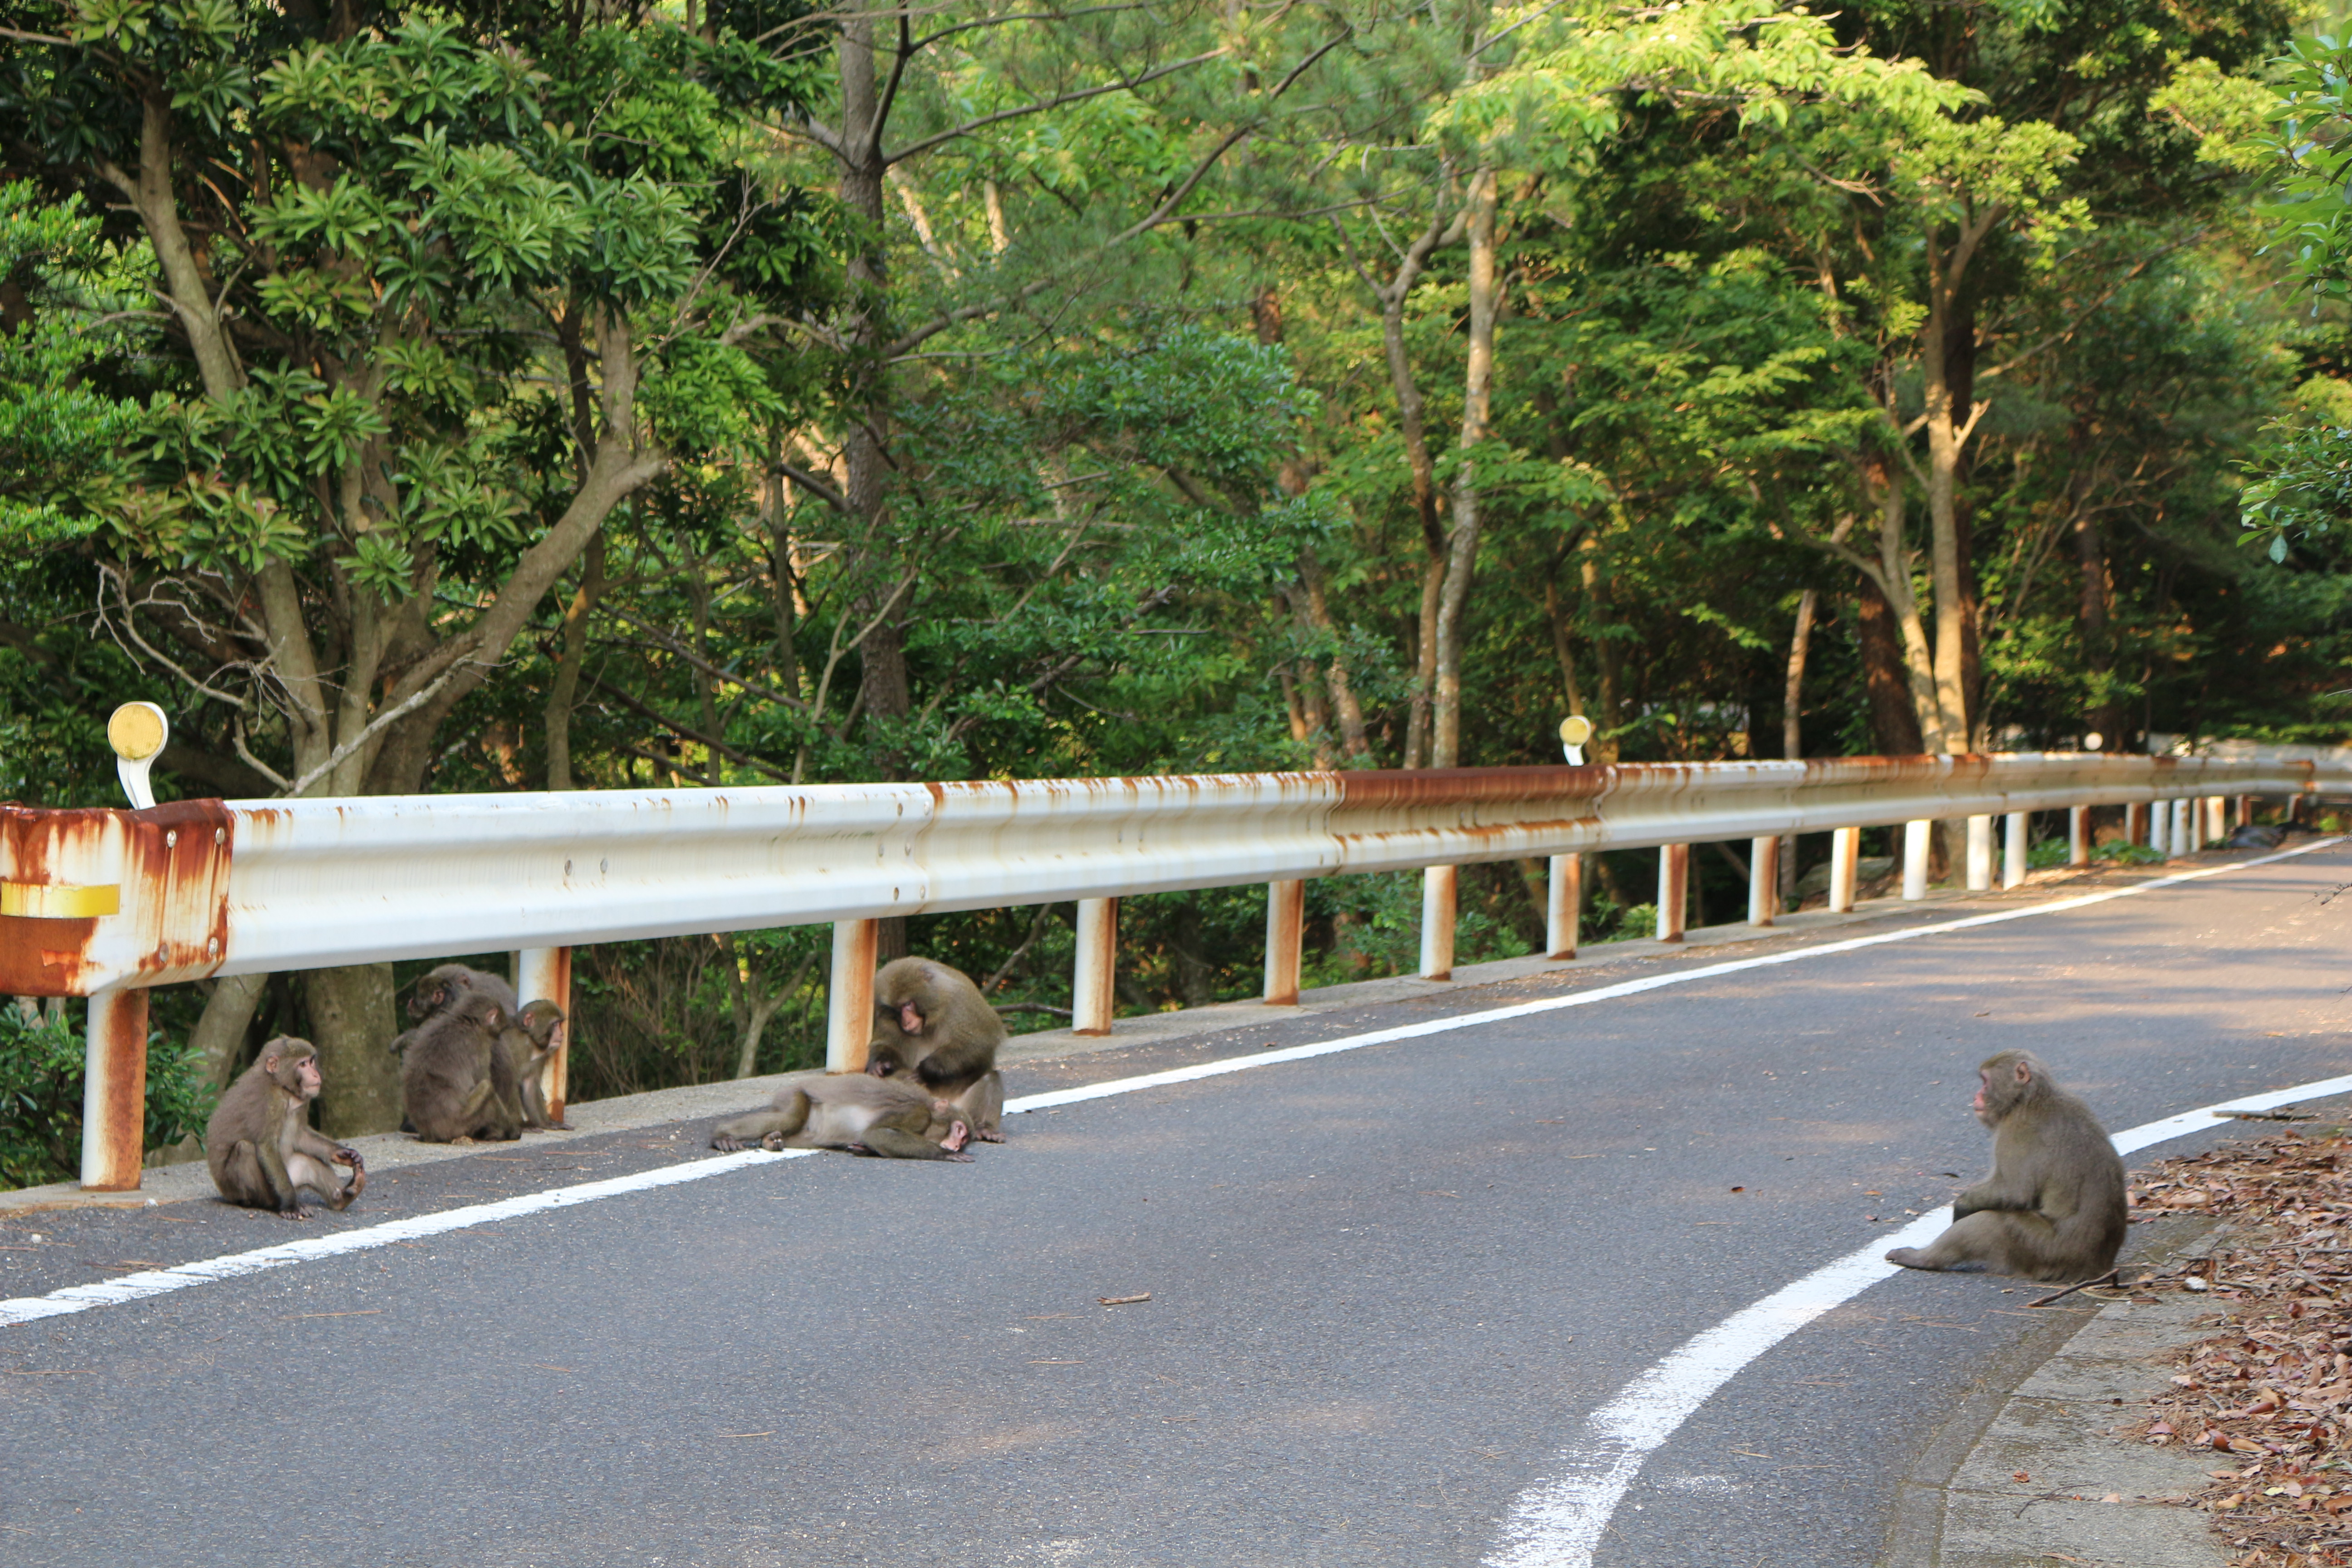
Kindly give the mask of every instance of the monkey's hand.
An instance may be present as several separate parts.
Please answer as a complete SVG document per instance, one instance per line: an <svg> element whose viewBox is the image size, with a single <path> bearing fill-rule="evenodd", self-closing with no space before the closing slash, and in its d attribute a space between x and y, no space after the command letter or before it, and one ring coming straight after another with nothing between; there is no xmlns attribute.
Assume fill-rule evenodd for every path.
<svg viewBox="0 0 2352 1568"><path fill-rule="evenodd" d="M880 1078L888 1078L897 1065L886 1058L876 1058L869 1061L865 1070L870 1076Z"/></svg>
<svg viewBox="0 0 2352 1568"><path fill-rule="evenodd" d="M958 1163L974 1163L975 1157L969 1152L958 1151L946 1153L943 1157L949 1161Z"/></svg>
<svg viewBox="0 0 2352 1568"><path fill-rule="evenodd" d="M768 1152L781 1152L784 1149L783 1134L780 1132L770 1132L761 1139L761 1147Z"/></svg>
<svg viewBox="0 0 2352 1568"><path fill-rule="evenodd" d="M973 1136L977 1141L1001 1144L1006 1142L1005 1136L1001 1130L988 1131L984 1130L973 1132Z"/></svg>
<svg viewBox="0 0 2352 1568"><path fill-rule="evenodd" d="M709 1147L721 1152L738 1152L743 1147L740 1142L730 1134L721 1132L714 1135Z"/></svg>

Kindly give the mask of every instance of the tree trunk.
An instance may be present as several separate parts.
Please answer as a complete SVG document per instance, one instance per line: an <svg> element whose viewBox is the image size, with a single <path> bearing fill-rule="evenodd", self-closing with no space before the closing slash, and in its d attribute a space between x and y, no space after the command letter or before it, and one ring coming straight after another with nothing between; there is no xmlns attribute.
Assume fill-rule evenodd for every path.
<svg viewBox="0 0 2352 1568"><path fill-rule="evenodd" d="M600 529L586 550L583 581L564 616L557 669L544 710L547 790L568 791L574 788L571 766L570 725L586 646L588 618L604 587L606 554L605 537Z"/></svg>
<svg viewBox="0 0 2352 1568"><path fill-rule="evenodd" d="M1818 590L1809 587L1802 591L1792 633L1784 689L1783 759L1796 762L1802 757L1801 729L1802 684L1819 599ZM1794 895L1797 837L1792 834L1781 837L1777 857L1777 893L1784 907Z"/></svg>
<svg viewBox="0 0 2352 1568"><path fill-rule="evenodd" d="M1580 568L1598 668L1597 680L1598 730L1589 752L1593 761L1609 766L1620 762L1618 731L1621 724L1621 657L1616 640L1608 635L1607 616L1611 602L1607 582L1601 571L1598 534L1588 531L1580 545Z"/></svg>
<svg viewBox="0 0 2352 1568"><path fill-rule="evenodd" d="M2074 542L2080 577L2078 625L2083 658L2097 695L2086 714L2087 728L2100 734L2105 750L2123 751L2125 723L2122 710L2109 696L2113 652L2108 628L2109 617L2104 541L2095 514L2086 503L2086 498L2078 498L2074 525Z"/></svg>
<svg viewBox="0 0 2352 1568"><path fill-rule="evenodd" d="M307 971L303 975L305 1003L315 1033L324 1086L317 1104L320 1130L331 1137L348 1138L397 1128L403 1115L399 1060L388 1051L394 1034L395 1001L392 964L376 963Z"/></svg>
<svg viewBox="0 0 2352 1568"><path fill-rule="evenodd" d="M1915 755L1924 750L1905 666L1902 648L1891 609L1873 582L1865 577L1858 585L1856 599L1856 635L1862 655L1874 746L1883 755Z"/></svg>
<svg viewBox="0 0 2352 1568"><path fill-rule="evenodd" d="M1343 641L1327 602L1323 572L1317 553L1310 545L1302 552L1300 564L1307 616L1314 628L1335 644L1325 676L1328 685L1332 710L1337 716L1344 750L1350 758L1368 755L1370 745L1360 704L1353 689Z"/></svg>
<svg viewBox="0 0 2352 1568"><path fill-rule="evenodd" d="M226 1087L240 1068L250 1026L270 977L266 973L225 977L216 982L188 1042L202 1061L209 1079L216 1089Z"/></svg>
<svg viewBox="0 0 2352 1568"><path fill-rule="evenodd" d="M1462 653L1466 609L1474 574L1480 526L1475 460L1465 456L1456 471L1453 490L1454 516L1437 621L1437 647L1430 755L1432 766L1444 769L1460 765ZM1480 169L1472 178L1468 191L1469 316L1461 450L1472 452L1488 436L1498 298L1496 257L1496 176L1492 169Z"/></svg>

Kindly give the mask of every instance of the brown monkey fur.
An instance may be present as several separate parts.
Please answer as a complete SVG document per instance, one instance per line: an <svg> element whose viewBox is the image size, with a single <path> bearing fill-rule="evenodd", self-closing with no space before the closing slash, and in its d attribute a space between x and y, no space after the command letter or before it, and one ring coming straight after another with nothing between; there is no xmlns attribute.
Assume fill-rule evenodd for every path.
<svg viewBox="0 0 2352 1568"><path fill-rule="evenodd" d="M1003 1024L971 979L959 971L931 960L910 957L893 961L877 973L874 986L876 1007L866 1072L880 1079L908 1073L933 1095L956 1102L969 1120L974 1136L982 1141L1002 1142L1003 1079L995 1065L996 1052L1008 1037Z"/></svg>
<svg viewBox="0 0 2352 1568"><path fill-rule="evenodd" d="M569 1124L550 1121L542 1079L543 1068L562 1045L566 1017L562 1008L550 1000L540 999L523 1005L499 1036L492 1076L501 1084L494 1092L518 1101L524 1128L568 1128Z"/></svg>
<svg viewBox="0 0 2352 1568"><path fill-rule="evenodd" d="M231 1203L273 1210L290 1220L309 1217L299 1198L307 1186L336 1211L345 1209L364 1192L366 1171L357 1151L327 1139L308 1126L307 1109L323 1085L312 1044L281 1036L263 1045L258 1058L224 1093L207 1123L205 1139L208 1164L218 1192ZM338 1166L349 1169L348 1185Z"/></svg>
<svg viewBox="0 0 2352 1568"><path fill-rule="evenodd" d="M1927 1247L1892 1249L1885 1258L1904 1267L1938 1271L1977 1262L1993 1272L2056 1282L2093 1279L2111 1270L2127 1228L2125 1168L2107 1134L2085 1103L2054 1083L2042 1061L2023 1050L2004 1050L1983 1062L1973 1109L1994 1134L1994 1168L1990 1176L1954 1200L1954 1224Z"/></svg>
<svg viewBox="0 0 2352 1568"><path fill-rule="evenodd" d="M448 963L437 966L416 979L405 1006L411 1022L419 1024L446 1010L469 993L488 995L511 1015L517 1010L517 999L511 986L499 976L461 964ZM414 1027L396 1037L389 1047L393 1055L404 1055L421 1031Z"/></svg>
<svg viewBox="0 0 2352 1568"><path fill-rule="evenodd" d="M835 1148L894 1158L970 1162L973 1157L964 1151L972 1131L951 1102L927 1093L908 1079L843 1074L803 1082L780 1090L769 1110L749 1113L718 1124L710 1146L730 1152L755 1141L769 1150Z"/></svg>
<svg viewBox="0 0 2352 1568"><path fill-rule="evenodd" d="M510 1025L511 1012L486 991L464 991L415 1030L404 1061L402 1087L405 1114L419 1138L431 1142L452 1142L461 1139L514 1140L521 1136L522 1110L510 1084L501 1082L499 1037Z"/></svg>

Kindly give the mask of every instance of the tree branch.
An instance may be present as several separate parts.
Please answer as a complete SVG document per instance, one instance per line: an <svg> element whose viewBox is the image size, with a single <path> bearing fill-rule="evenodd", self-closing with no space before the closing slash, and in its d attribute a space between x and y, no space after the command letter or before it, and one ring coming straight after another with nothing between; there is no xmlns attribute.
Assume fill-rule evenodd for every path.
<svg viewBox="0 0 2352 1568"><path fill-rule="evenodd" d="M990 125L1054 109L1114 92L1132 90L1155 80L1224 55L1230 51L1222 47L1119 81L1061 94L985 115L923 139L882 157L881 162L887 166L918 155L945 142L971 134Z"/></svg>

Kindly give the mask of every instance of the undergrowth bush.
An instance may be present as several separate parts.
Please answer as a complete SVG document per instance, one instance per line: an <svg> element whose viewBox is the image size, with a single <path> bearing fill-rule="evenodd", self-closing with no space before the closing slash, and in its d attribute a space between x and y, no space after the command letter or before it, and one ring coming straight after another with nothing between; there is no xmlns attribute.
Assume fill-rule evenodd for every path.
<svg viewBox="0 0 2352 1568"><path fill-rule="evenodd" d="M16 1005L0 1000L0 1191L68 1180L79 1171L86 1044L69 1015L27 1016ZM177 1142L201 1131L216 1097L197 1059L184 1044L169 1044L157 1035L149 1041L144 1148L150 1150Z"/></svg>

